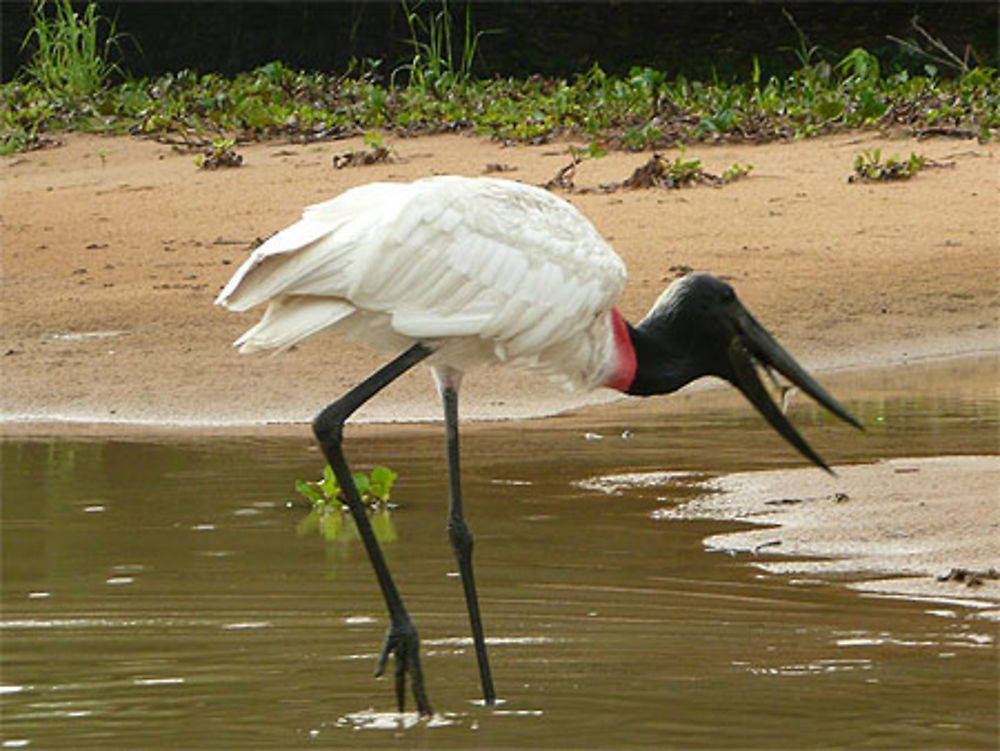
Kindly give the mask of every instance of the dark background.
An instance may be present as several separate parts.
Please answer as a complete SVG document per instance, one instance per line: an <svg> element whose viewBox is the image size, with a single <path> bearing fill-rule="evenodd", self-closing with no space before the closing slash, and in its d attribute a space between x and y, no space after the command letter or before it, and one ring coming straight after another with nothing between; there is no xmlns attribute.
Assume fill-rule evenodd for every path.
<svg viewBox="0 0 1000 751"><path fill-rule="evenodd" d="M798 37L781 12L787 8L813 45L819 45L831 62L859 45L878 55L884 65L920 70L924 62L904 53L885 36L915 37L909 21L918 14L924 27L961 57L970 43L983 64L997 67L997 2L964 3L752 2L604 2L471 2L474 29L490 32L481 37L475 72L478 76L534 74L570 76L598 62L606 72L622 74L633 65L647 65L667 72L695 77L748 78L755 53L760 58L764 75L783 74L799 66L790 48L798 47ZM99 3L103 15L117 19L118 31L132 36L121 44L126 69L136 78L189 68L202 72L236 73L278 59L295 69L343 72L352 58L381 58L383 75L413 56L403 9L399 2L361 0L334 2L158 2L135 0ZM9 81L21 60L19 46L31 20L28 2L2 2L2 78ZM466 2L450 2L458 45L463 38ZM439 3L426 3L421 13L440 8Z"/></svg>

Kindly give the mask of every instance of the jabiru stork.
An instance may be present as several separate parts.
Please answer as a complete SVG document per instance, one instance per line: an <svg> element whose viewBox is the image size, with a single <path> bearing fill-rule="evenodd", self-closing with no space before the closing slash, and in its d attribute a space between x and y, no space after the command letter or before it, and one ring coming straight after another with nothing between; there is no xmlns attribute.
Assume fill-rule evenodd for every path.
<svg viewBox="0 0 1000 751"><path fill-rule="evenodd" d="M473 538L463 517L459 459L458 392L463 373L481 364L501 363L538 372L578 389L610 388L641 397L671 393L697 378L714 375L734 385L790 444L819 467L830 470L770 398L756 370L777 371L843 421L861 429L861 425L788 354L740 302L730 284L706 274L691 274L672 283L637 325L626 322L615 306L626 282L625 264L578 209L547 190L503 179L438 176L407 183L374 183L351 189L328 201L306 208L301 219L257 247L221 291L215 303L239 312L267 302L263 318L235 342L241 353L285 349L321 331L342 334L401 354L321 411L313 421L315 435L340 484L383 593L391 621L375 669L381 676L391 654L395 658L395 688L399 711L404 710L406 674L410 674L418 712L431 714L420 660L418 632L397 589L374 536L342 450L344 422L357 408L420 361L430 365L443 403L449 468L448 532L463 584L485 704L496 702L472 567Z"/></svg>

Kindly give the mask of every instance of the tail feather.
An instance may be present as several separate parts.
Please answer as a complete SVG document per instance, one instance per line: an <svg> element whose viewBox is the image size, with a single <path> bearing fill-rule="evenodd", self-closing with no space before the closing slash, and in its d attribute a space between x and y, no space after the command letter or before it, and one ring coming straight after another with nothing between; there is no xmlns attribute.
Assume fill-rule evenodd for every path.
<svg viewBox="0 0 1000 751"><path fill-rule="evenodd" d="M268 349L283 350L308 337L345 319L357 310L353 305L341 300L300 296L285 296L271 300L261 321L242 335L234 344L242 355Z"/></svg>
<svg viewBox="0 0 1000 751"><path fill-rule="evenodd" d="M332 228L327 224L302 220L275 234L254 251L231 278L216 298L215 303L235 311L246 310L262 302L275 293L277 287L285 283L287 279L287 274L275 272L287 264L293 255L312 245L330 233Z"/></svg>

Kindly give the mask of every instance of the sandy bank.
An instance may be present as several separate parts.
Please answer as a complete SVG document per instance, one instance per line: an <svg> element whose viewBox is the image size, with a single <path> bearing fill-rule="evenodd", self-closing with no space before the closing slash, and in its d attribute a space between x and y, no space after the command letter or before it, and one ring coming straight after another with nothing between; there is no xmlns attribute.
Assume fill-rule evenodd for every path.
<svg viewBox="0 0 1000 751"><path fill-rule="evenodd" d="M251 242L295 221L303 206L367 181L411 179L438 173L482 174L490 163L507 164L511 178L539 184L568 162L565 144L510 148L465 135L389 140L399 159L391 164L335 171L331 156L362 145L351 141L301 146L273 143L244 146L245 168L201 173L191 157L147 140L70 135L62 147L0 160L2 256L0 355L3 419L66 420L185 425L302 421L383 361L386 355L322 336L280 357L238 357L228 345L260 314L235 315L213 307L212 298L245 255ZM851 134L789 144L697 146L688 151L717 173L736 161L756 166L748 178L725 187L570 196L625 258L631 277L620 307L629 318L641 316L668 282L688 268L710 271L731 280L754 313L809 367L899 363L912 357L998 349L998 175L995 146L943 139L920 142ZM559 412L612 394L573 395L497 368L465 379L462 412L472 418L522 417ZM903 184L863 185L846 183L855 155L875 146L887 154L916 151L953 167L928 171ZM365 408L361 419L416 419L438 416L436 397L425 373L415 371ZM580 165L577 185L594 185L625 176L649 155L617 153Z"/></svg>
<svg viewBox="0 0 1000 751"><path fill-rule="evenodd" d="M773 573L848 578L851 587L866 592L958 603L978 610L978 615L1000 621L1000 456L966 456L892 460L837 468L836 478L806 469L731 474L708 481L705 495L679 507L656 513L662 519L710 518L749 522L753 528L706 538L705 545L711 550L752 554L754 565Z"/></svg>

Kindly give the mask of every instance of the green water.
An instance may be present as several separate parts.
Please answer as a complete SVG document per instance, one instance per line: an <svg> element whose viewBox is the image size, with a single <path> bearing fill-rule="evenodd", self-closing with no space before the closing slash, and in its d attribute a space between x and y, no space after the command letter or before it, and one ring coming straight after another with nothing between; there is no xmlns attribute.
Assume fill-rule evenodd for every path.
<svg viewBox="0 0 1000 751"><path fill-rule="evenodd" d="M693 492L682 486L614 498L578 487L579 481L606 473L641 470L721 471L796 464L797 460L740 401L708 395L598 410L533 424L474 425L462 435L468 520L477 537L476 567L500 708L477 706L478 681L459 583L445 532L445 467L440 426L365 427L348 430L349 455L361 466L384 462L401 473L394 495L400 506L381 522L387 557L422 635L429 694L439 715L430 723L392 713L392 684L370 676L387 620L363 550L349 535L329 542L305 525L306 509L288 504L294 479L315 477L321 463L304 426L299 437L197 435L163 432L125 438L12 437L3 441L0 748L470 747L495 748L996 748L998 712L996 627L959 609L949 619L926 613L935 606L862 596L833 584L799 584L757 571L740 558L703 552L701 538L726 526L707 522L656 522L649 512ZM864 436L834 425L803 404L792 417L831 463L884 457L997 451L996 359L829 378L836 392L871 428Z"/></svg>

